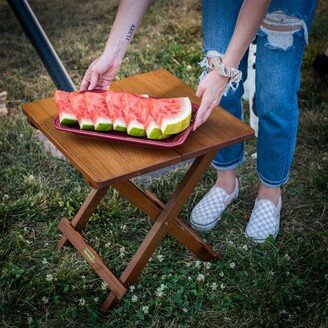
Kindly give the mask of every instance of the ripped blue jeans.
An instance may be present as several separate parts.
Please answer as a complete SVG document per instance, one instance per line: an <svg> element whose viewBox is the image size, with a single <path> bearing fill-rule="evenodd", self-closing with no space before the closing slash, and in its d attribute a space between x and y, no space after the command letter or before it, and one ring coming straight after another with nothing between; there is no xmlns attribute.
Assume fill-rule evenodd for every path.
<svg viewBox="0 0 328 328"><path fill-rule="evenodd" d="M308 31L311 25L316 5L316 0L272 0L268 11L258 33L256 57L256 92L255 101L257 114L259 118L259 126L257 146L257 171L261 182L270 187L280 186L287 182L295 148L298 124L299 112L297 94L300 84L300 76L301 66L304 50L308 37ZM203 49L207 58L215 56L223 56L227 48L233 33L238 16L243 0L203 0L203 28L204 44ZM230 89L220 101L220 105L239 119L243 119L242 98L244 91L243 84L247 77L248 51L241 60L239 68L243 74L242 81L235 90ZM244 152L244 142L220 150L216 155L212 163L215 168L221 170L228 170L236 168L245 161ZM207 73L207 68L201 76L204 77Z"/></svg>

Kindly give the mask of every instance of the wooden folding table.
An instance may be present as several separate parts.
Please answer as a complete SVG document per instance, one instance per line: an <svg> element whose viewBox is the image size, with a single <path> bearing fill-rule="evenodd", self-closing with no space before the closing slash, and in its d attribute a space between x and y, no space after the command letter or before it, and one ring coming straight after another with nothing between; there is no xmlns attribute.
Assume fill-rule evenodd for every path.
<svg viewBox="0 0 328 328"><path fill-rule="evenodd" d="M104 312L126 294L130 284L134 284L157 247L167 233L171 235L201 260L206 261L219 259L220 255L206 243L186 224L179 219L178 215L186 201L206 170L218 150L229 145L251 138L254 133L251 128L222 109L217 107L206 122L198 129L189 136L185 143L173 149L155 149L139 146L81 137L56 130L53 125L53 120L57 116L53 98L49 98L23 105L23 110L29 121L45 135L66 157L81 173L91 188L90 193L73 219L69 222L66 218L62 218L58 226L63 235L57 244L58 249L69 243L73 245L103 281L107 283L111 291L102 306ZM84 239L81 232L110 186L114 188L130 201L151 219L154 223L137 251L120 277L116 277L90 245ZM200 100L196 97L193 89L165 70L161 69L114 82L110 88L116 91L124 91L133 93L148 94L154 97L174 97L189 96L193 103L199 104ZM128 179L193 158L193 163L167 203L163 204L156 196L148 191L143 191Z"/></svg>

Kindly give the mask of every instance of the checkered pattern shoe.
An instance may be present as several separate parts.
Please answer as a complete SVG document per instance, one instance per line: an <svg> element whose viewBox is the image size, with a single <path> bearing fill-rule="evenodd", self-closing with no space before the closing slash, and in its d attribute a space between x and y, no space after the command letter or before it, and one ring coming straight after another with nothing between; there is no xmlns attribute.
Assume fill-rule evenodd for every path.
<svg viewBox="0 0 328 328"><path fill-rule="evenodd" d="M245 231L245 236L252 239L258 243L263 243L271 234L275 239L279 231L280 217L280 213L282 202L280 195L277 206L271 201L267 199L260 199L256 200L255 205Z"/></svg>
<svg viewBox="0 0 328 328"><path fill-rule="evenodd" d="M235 182L235 187L233 193L229 194L222 188L215 185L210 190L194 208L191 213L190 221L192 228L196 230L201 232L206 231L213 229L218 222L223 212L228 205L234 200L238 197L239 189L239 184L237 178Z"/></svg>

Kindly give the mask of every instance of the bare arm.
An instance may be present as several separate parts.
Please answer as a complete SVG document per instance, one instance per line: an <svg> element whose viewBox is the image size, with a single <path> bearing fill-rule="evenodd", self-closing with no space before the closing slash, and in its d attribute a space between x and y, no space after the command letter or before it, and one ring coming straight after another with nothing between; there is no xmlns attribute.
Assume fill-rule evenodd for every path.
<svg viewBox="0 0 328 328"><path fill-rule="evenodd" d="M81 90L103 89L107 89L110 83L115 77L119 69L122 60L133 37L135 32L152 0L121 0L119 6L114 23L108 38L103 52L95 61L91 63L83 78L81 85Z"/></svg>
<svg viewBox="0 0 328 328"><path fill-rule="evenodd" d="M222 61L227 66L237 68L241 59L244 55L261 24L267 11L269 5L271 1L269 0L244 0L244 1L239 13L234 32ZM194 126L194 130L207 120L207 119L214 108L219 103L226 86L229 81L227 77L220 76L218 72L214 70L205 77L199 85L196 94L198 97L202 97L202 102L197 114Z"/></svg>

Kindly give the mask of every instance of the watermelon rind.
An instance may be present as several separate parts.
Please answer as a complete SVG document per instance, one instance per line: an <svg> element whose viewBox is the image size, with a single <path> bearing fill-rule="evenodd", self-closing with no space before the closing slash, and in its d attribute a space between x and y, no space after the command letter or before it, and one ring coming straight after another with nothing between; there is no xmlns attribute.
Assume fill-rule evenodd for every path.
<svg viewBox="0 0 328 328"><path fill-rule="evenodd" d="M127 128L125 123L123 119L118 119L114 121L113 126L114 130L123 132L127 132Z"/></svg>
<svg viewBox="0 0 328 328"><path fill-rule="evenodd" d="M146 131L147 135L147 138L150 139L156 140L163 139L170 137L170 135L167 135L163 134L161 130L158 125L154 122L150 124Z"/></svg>
<svg viewBox="0 0 328 328"><path fill-rule="evenodd" d="M109 123L99 123L95 125L95 130L98 131L109 131L113 130L113 124Z"/></svg>
<svg viewBox="0 0 328 328"><path fill-rule="evenodd" d="M77 123L77 119L76 119L75 115L65 114L63 114L59 116L60 118L60 124L65 125L72 125Z"/></svg>
<svg viewBox="0 0 328 328"><path fill-rule="evenodd" d="M138 137L142 137L146 136L146 132L143 124L135 120L132 120L128 126L127 129L127 133L130 135Z"/></svg>
<svg viewBox="0 0 328 328"><path fill-rule="evenodd" d="M98 118L95 125L95 130L98 131L108 131L113 130L113 125L112 121L107 118Z"/></svg>
<svg viewBox="0 0 328 328"><path fill-rule="evenodd" d="M188 128L190 124L192 112L192 108L190 100L188 97L185 97L181 99L182 104L181 104L183 109L179 116L176 116L172 118L164 118L161 125L161 130L163 134L176 134L181 132Z"/></svg>
<svg viewBox="0 0 328 328"><path fill-rule="evenodd" d="M81 131L82 130L94 130L94 125L92 121L88 119L81 119L79 123Z"/></svg>

